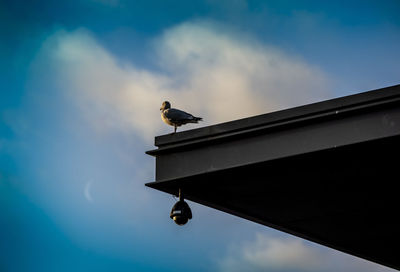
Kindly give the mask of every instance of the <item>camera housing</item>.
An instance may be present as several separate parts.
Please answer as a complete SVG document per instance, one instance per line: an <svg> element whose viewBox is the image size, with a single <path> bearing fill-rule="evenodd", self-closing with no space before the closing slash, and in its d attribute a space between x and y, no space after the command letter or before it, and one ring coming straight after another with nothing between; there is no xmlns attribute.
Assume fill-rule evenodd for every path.
<svg viewBox="0 0 400 272"><path fill-rule="evenodd" d="M192 218L192 213L190 208L188 204L184 201L183 194L181 193L181 189L179 189L179 200L172 208L172 209L170 213L170 218L173 219L176 224L181 226L186 224L190 218L191 220Z"/></svg>

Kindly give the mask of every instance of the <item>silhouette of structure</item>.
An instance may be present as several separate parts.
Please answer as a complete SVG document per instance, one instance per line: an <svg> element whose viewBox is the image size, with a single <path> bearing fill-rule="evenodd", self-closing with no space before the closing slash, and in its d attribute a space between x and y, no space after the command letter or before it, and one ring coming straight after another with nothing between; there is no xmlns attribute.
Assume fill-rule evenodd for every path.
<svg viewBox="0 0 400 272"><path fill-rule="evenodd" d="M400 127L400 85L390 87L285 110L173 134L155 137L155 145L159 148L145 153L156 157L156 180L145 185L176 196L180 187L184 190L186 199L295 235L338 250L400 270L400 261L398 250L400 243L400 223L396 219L399 214L400 202L398 186L399 176Z"/></svg>

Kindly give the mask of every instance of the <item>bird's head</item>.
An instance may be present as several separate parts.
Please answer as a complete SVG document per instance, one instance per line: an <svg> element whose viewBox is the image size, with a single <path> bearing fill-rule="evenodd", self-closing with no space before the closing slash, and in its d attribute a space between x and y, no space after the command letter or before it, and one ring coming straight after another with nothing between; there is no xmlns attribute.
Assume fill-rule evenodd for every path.
<svg viewBox="0 0 400 272"><path fill-rule="evenodd" d="M167 101L165 101L162 103L162 107L161 105L160 111L164 111L163 110L171 108L171 104Z"/></svg>

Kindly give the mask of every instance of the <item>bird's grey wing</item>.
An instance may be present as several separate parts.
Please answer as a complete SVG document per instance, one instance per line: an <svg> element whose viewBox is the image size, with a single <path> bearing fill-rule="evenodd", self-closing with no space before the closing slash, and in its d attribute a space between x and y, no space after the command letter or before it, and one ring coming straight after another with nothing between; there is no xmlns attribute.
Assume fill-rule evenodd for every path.
<svg viewBox="0 0 400 272"><path fill-rule="evenodd" d="M170 121L175 122L179 122L187 120L191 120L193 119L193 115L190 114L180 110L172 108L171 108L165 111L165 117L169 119Z"/></svg>

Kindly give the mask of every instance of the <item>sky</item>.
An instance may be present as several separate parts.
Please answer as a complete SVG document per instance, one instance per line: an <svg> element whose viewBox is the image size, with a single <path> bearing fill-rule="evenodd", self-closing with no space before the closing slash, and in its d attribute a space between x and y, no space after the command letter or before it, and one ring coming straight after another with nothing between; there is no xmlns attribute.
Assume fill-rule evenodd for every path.
<svg viewBox="0 0 400 272"><path fill-rule="evenodd" d="M333 271L393 271L386 267L330 249L243 219L188 201L193 213L193 219L183 227L176 226L169 217L170 210L176 200L171 196L145 187L145 183L154 181L154 159L143 152L153 149L154 136L170 133L174 130L161 122L159 107L165 99L173 105L205 119L200 125L189 125L178 130L191 129L398 84L400 77L400 3L396 1L255 1L233 0L153 1L103 0L39 1L1 0L0 6L0 271L269 271L273 272L310 271L328 272Z"/></svg>

